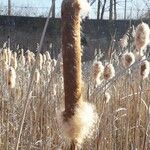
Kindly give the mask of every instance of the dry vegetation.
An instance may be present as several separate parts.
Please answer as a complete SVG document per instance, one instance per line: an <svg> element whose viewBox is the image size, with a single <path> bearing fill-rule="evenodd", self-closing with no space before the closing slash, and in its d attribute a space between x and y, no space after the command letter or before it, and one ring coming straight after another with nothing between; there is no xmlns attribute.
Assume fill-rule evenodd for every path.
<svg viewBox="0 0 150 150"><path fill-rule="evenodd" d="M149 26L142 22L137 28L135 32L132 36L135 40L136 51L134 47L134 43L130 43L131 39L131 35L126 35L120 40L123 53L121 52L122 57L120 58L111 48L111 56L107 63L101 62L97 59L91 62L87 62L82 64L83 83L82 87L83 99L95 105L98 113L98 121L94 128L94 134L83 143L82 149L87 150L150 150L150 82L149 78L150 66L148 60L144 55L144 51L149 41ZM61 55L59 55L57 60L51 58L49 52L46 51L45 53L36 55L33 52L21 50L15 52L4 46L0 54L0 126L0 150L15 150L19 145L19 150L65 150L69 149L69 141L65 138L61 127L59 115L64 109L64 100L63 77L63 65ZM36 64L35 72L32 71ZM133 54L133 51L138 55ZM22 122L23 117L25 120Z"/></svg>
<svg viewBox="0 0 150 150"><path fill-rule="evenodd" d="M62 65L61 56L60 54L58 60L51 59L49 53L40 54L36 57L33 53L29 51L23 52L23 50L17 53L11 51L7 48L3 48L0 58L1 58L0 85L0 149L5 150L14 150L18 139L18 135L25 105L26 105L25 101L27 94L33 66L36 61L35 60L37 57L38 65L34 74L32 88L30 92L29 102L21 136L19 148L20 150L38 149L49 150L68 149L68 142L65 140L57 120L57 116L63 108L63 99L64 95L63 88ZM111 80L109 75L105 75L103 80L103 71L107 70L106 74L110 74L107 63L107 68L102 66L102 63L98 62L87 62L82 65L83 71L83 78L84 84L83 86L84 98L93 103L94 103L97 109L99 117L99 122L95 129L95 133L91 139L86 141L83 145L83 149L101 150L124 149L135 150L133 149L146 150L150 149L150 84L149 77L143 78L143 73L140 74L140 64L144 64L142 60L134 63L129 61L129 65L125 67L130 67L131 62L134 64L131 66L130 71L123 69L120 64L115 66L116 74L114 78L114 72ZM102 81L98 83L96 77ZM126 54L122 56L125 57Z"/></svg>

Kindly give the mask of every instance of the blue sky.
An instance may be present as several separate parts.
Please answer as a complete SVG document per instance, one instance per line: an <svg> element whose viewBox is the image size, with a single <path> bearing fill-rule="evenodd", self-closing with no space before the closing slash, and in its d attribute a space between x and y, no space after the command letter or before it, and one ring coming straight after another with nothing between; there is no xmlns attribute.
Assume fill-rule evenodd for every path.
<svg viewBox="0 0 150 150"><path fill-rule="evenodd" d="M10 0L12 1L12 5L14 6L21 7L40 7L39 11L37 12L42 13L44 11L48 11L51 4L51 0ZM144 4L143 0L127 0L128 2L127 8L128 10L128 16L129 16L131 8L132 6L132 12L133 16L137 16L137 12L140 11L139 13L143 14L146 10L144 6L146 5ZM117 10L118 12L118 16L119 18L123 18L124 14L123 15L124 9L124 0L118 0ZM60 8L62 0L56 0L56 15L59 16L60 16ZM90 15L92 18L95 17L96 17L96 12L97 0L96 3L94 3L91 10ZM7 0L0 0L0 5L3 6L7 6ZM105 17L106 18L108 18L108 10L106 10ZM107 6L109 5L108 3Z"/></svg>

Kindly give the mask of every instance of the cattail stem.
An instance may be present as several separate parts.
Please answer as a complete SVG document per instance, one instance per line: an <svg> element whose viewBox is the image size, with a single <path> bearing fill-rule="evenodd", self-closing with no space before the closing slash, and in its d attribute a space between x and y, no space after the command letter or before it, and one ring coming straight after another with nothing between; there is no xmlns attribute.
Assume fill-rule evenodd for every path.
<svg viewBox="0 0 150 150"><path fill-rule="evenodd" d="M63 71L64 81L65 103L65 113L64 115L65 119L72 118L70 117L74 115L75 106L81 101L81 54L80 35L80 1L78 0L64 0L62 4L62 42L63 62L63 67L64 73Z"/></svg>
<svg viewBox="0 0 150 150"><path fill-rule="evenodd" d="M74 141L72 141L70 146L70 150L78 150L78 148Z"/></svg>

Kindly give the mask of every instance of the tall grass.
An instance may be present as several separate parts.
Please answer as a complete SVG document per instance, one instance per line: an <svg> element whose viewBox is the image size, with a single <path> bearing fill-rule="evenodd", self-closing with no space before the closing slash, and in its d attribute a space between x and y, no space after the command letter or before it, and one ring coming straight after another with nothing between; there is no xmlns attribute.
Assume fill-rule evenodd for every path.
<svg viewBox="0 0 150 150"><path fill-rule="evenodd" d="M92 72L93 62L87 62L82 65L84 85L83 83L83 96L97 107L99 118L99 122L96 128L95 134L93 135L92 139L87 139L83 146L85 150L89 149L96 150L129 149L148 150L150 146L150 83L149 78L142 80L141 77L139 67L132 66L131 69L131 74L123 70L123 68L119 66L115 66L116 73L116 77L115 77L109 81L102 80L101 84L95 88L94 85L95 83L92 77ZM62 64L59 59L55 64L56 60L48 59L45 64L43 63L42 68L37 68L40 74L39 80L37 83L37 77L33 82L32 91L30 91L29 104L25 118L19 146L19 149L23 150L44 149L42 150L61 149L68 149L69 143L65 140L61 130L57 121L57 117L61 110L63 110L64 102L63 82L62 71ZM15 87L10 89L7 80L7 69L3 65L5 60L2 50L1 54L0 89L0 149L5 150L14 150L17 142L17 137L19 130L25 105L25 100L29 85L31 74L31 70L35 61L29 64L26 56L26 64L24 67L18 54L17 57L18 66L15 71L16 72ZM106 102L105 92L107 91L110 95L110 100ZM137 63L138 66L141 64Z"/></svg>

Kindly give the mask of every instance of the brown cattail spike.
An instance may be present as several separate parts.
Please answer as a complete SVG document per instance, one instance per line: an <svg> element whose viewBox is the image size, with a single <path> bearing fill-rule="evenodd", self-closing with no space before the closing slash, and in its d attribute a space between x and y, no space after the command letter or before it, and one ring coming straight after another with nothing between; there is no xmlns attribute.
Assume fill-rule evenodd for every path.
<svg viewBox="0 0 150 150"><path fill-rule="evenodd" d="M62 43L63 63L63 67L64 73L63 71L64 81L65 101L65 112L64 116L66 116L66 119L71 117L74 113L75 106L81 101L81 55L80 36L80 5L79 0L63 0L62 7L62 13L61 11L62 17Z"/></svg>

